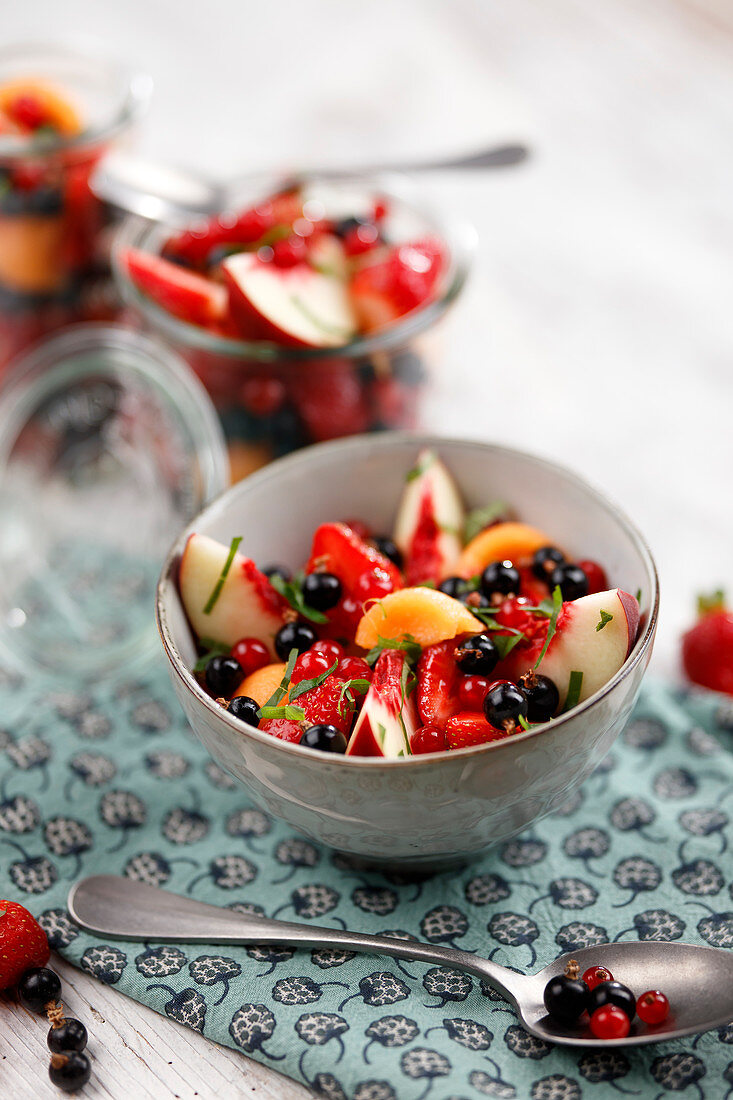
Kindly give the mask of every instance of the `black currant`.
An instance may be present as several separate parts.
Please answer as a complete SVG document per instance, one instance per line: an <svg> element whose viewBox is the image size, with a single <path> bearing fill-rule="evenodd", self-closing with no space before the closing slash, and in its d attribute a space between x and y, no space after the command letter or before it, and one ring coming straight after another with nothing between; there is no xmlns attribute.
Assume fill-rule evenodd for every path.
<svg viewBox="0 0 733 1100"><path fill-rule="evenodd" d="M508 681L500 681L489 689L484 699L483 708L487 721L497 729L505 729L516 724L519 718L527 716L528 708L528 703L523 693L517 685Z"/></svg>
<svg viewBox="0 0 733 1100"><path fill-rule="evenodd" d="M384 536L375 536L371 540L375 547L380 553L391 561L399 570L403 569L404 562L402 553L397 545L391 538Z"/></svg>
<svg viewBox="0 0 733 1100"><path fill-rule="evenodd" d="M48 1048L54 1053L74 1051L79 1052L83 1051L87 1044L88 1038L87 1029L83 1023L73 1018L66 1018L59 1026L50 1028L47 1038Z"/></svg>
<svg viewBox="0 0 733 1100"><path fill-rule="evenodd" d="M351 231L358 229L362 226L371 226L375 223L366 218L355 216L349 216L334 222L332 225L332 231L337 236L343 238Z"/></svg>
<svg viewBox="0 0 733 1100"><path fill-rule="evenodd" d="M345 735L333 725L327 724L317 724L306 729L300 739L300 744L320 751L341 754L345 753L347 746L347 741Z"/></svg>
<svg viewBox="0 0 733 1100"><path fill-rule="evenodd" d="M45 968L32 968L24 972L18 983L18 992L21 1002L26 1009L38 1013L43 1013L49 1003L58 1000L61 990L61 982L55 971Z"/></svg>
<svg viewBox="0 0 733 1100"><path fill-rule="evenodd" d="M579 566L571 563L557 565L550 575L548 583L553 591L558 584L564 601L575 600L588 594L589 586L586 574Z"/></svg>
<svg viewBox="0 0 733 1100"><path fill-rule="evenodd" d="M275 637L274 643L276 651L281 660L287 661L291 650L296 649L299 655L307 651L316 642L316 635L313 629L304 623L294 622L288 622L278 632Z"/></svg>
<svg viewBox="0 0 733 1100"><path fill-rule="evenodd" d="M223 656L219 655L213 657L207 662L205 670L205 680L207 688L213 697L227 697L234 691L243 678L244 674L241 666L237 660L230 656Z"/></svg>
<svg viewBox="0 0 733 1100"><path fill-rule="evenodd" d="M594 987L587 995L587 1008L590 1016L597 1009L606 1005L613 1005L623 1010L629 1018L629 1020L633 1020L636 1013L636 1000L631 990L618 981L605 981Z"/></svg>
<svg viewBox="0 0 733 1100"><path fill-rule="evenodd" d="M262 573L271 580L275 576L279 576L285 583L290 582L292 577L291 573L286 567L275 564L271 564L261 569Z"/></svg>
<svg viewBox="0 0 733 1100"><path fill-rule="evenodd" d="M459 599L463 596L468 594L471 590L470 582L460 577L452 576L444 579L438 586L438 590L452 598Z"/></svg>
<svg viewBox="0 0 733 1100"><path fill-rule="evenodd" d="M83 1087L89 1080L91 1073L91 1064L86 1054L72 1050L65 1052L52 1054L49 1070L49 1076L52 1083L63 1091L71 1093Z"/></svg>
<svg viewBox="0 0 733 1100"><path fill-rule="evenodd" d="M306 575L303 581L302 589L305 602L308 606L320 611L325 611L334 607L341 600L342 590L342 584L335 575L325 572L316 572Z"/></svg>
<svg viewBox="0 0 733 1100"><path fill-rule="evenodd" d="M549 575L557 565L564 563L565 558L561 551L555 547L551 546L539 548L534 555L532 565L532 570L535 576L544 581L547 581Z"/></svg>
<svg viewBox="0 0 733 1100"><path fill-rule="evenodd" d="M483 571L480 582L480 587L487 597L497 594L504 595L519 594L521 581L519 572L510 561L497 561L489 564Z"/></svg>
<svg viewBox="0 0 733 1100"><path fill-rule="evenodd" d="M468 674L486 676L490 675L499 660L499 653L496 646L488 634L477 634L466 639L457 647L455 658L462 672Z"/></svg>
<svg viewBox="0 0 733 1100"><path fill-rule="evenodd" d="M549 1015L555 1019L564 1023L571 1024L578 1020L587 1007L588 989L584 981L561 975L549 980L544 991L544 1003Z"/></svg>
<svg viewBox="0 0 733 1100"><path fill-rule="evenodd" d="M549 678L531 671L520 678L519 686L527 702L527 720L533 723L548 721L555 713L559 705L559 692L555 683Z"/></svg>
<svg viewBox="0 0 733 1100"><path fill-rule="evenodd" d="M227 710L235 717L253 726L258 727L260 719L259 712L259 707L256 701L250 697L244 696L236 696L228 702Z"/></svg>

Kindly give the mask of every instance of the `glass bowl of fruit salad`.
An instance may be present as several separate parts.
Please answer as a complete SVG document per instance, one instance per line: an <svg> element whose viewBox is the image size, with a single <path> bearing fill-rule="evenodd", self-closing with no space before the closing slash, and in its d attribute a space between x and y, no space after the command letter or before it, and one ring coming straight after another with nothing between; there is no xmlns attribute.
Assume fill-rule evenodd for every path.
<svg viewBox="0 0 733 1100"><path fill-rule="evenodd" d="M146 106L151 89L150 78L96 54L61 45L12 45L0 49L0 373L16 353L46 334L73 321L109 319L117 308L111 285L106 237L111 221L110 211L90 192L89 177L100 158L112 146L126 139Z"/></svg>
<svg viewBox="0 0 733 1100"><path fill-rule="evenodd" d="M478 855L560 806L600 762L629 717L649 659L657 621L658 589L655 566L643 539L622 513L576 475L541 459L499 446L396 433L326 443L281 460L236 486L203 511L178 539L164 567L156 596L159 629L177 694L195 732L221 766L233 774L254 801L311 838L358 859L430 870Z"/></svg>
<svg viewBox="0 0 733 1100"><path fill-rule="evenodd" d="M219 412L228 441L233 480L300 446L350 434L415 426L424 389L436 352L437 324L461 290L467 276L474 234L466 224L452 223L419 205L407 181L358 179L325 180L314 177L296 182L257 176L232 187L227 211L180 232L131 219L120 233L113 263L122 293L136 315L176 346L204 383Z"/></svg>

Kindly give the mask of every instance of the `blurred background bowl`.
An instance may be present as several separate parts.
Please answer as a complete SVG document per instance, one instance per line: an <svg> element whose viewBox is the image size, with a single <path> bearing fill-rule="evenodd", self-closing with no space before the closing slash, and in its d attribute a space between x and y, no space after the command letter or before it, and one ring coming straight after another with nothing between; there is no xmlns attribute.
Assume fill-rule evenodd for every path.
<svg viewBox="0 0 733 1100"><path fill-rule="evenodd" d="M177 696L194 731L216 761L236 778L253 801L308 837L362 861L425 871L458 864L509 838L560 806L603 759L628 719L650 657L657 619L658 585L655 564L641 535L617 508L572 472L529 454L489 444L398 433L381 436L364 436L321 445L281 460L229 490L208 507L183 531L166 561L157 590L157 621ZM398 760L335 757L289 744L233 719L205 693L190 672L197 653L176 587L177 566L188 535L195 530L226 543L236 534L245 533L245 552L258 562L277 561L295 568L307 558L314 529L319 523L348 516L361 518L376 530L390 530L404 479L422 445L436 448L456 479L470 508L497 498L508 501L517 516L549 532L572 555L597 559L606 569L610 583L641 594L642 623L636 645L621 670L598 694L545 727L485 746Z"/></svg>

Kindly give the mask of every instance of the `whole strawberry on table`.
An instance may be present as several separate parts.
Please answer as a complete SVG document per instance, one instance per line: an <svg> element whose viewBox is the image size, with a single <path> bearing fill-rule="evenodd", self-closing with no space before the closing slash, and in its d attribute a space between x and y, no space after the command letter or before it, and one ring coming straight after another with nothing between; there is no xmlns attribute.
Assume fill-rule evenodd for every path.
<svg viewBox="0 0 733 1100"><path fill-rule="evenodd" d="M334 754L395 758L480 745L510 737L550 720L596 693L620 669L635 643L640 620L638 597L608 585L602 566L592 560L571 561L544 531L509 517L507 506L496 501L467 515L452 476L434 452L423 451L407 478L392 534L370 531L359 519L321 524L314 532L309 560L294 577L281 566L258 567L238 550L243 539L235 537L229 547L198 533L190 535L180 562L179 585L183 603L202 653L193 671L207 691L229 714L275 737Z"/></svg>

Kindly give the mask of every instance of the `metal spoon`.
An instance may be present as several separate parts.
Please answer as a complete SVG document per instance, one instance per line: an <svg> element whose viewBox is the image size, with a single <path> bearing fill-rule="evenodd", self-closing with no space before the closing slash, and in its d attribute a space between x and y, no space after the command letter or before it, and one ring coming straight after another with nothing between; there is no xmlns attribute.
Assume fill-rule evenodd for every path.
<svg viewBox="0 0 733 1100"><path fill-rule="evenodd" d="M586 1027L565 1027L547 1015L543 1002L543 990L549 978L563 973L568 959L576 958L582 972L591 965L606 965L617 979L638 993L661 986L672 1006L668 1020L653 1028L636 1021L628 1038L602 1041L603 1048L665 1041L723 1026L733 1018L733 952L681 943L623 942L599 945L561 956L535 975L523 975L467 952L431 944L238 914L118 876L100 875L83 879L72 887L67 903L71 916L82 928L113 938L151 941L220 944L270 944L347 949L445 965L483 979L514 1005L526 1030L546 1041L568 1046L599 1046Z"/></svg>
<svg viewBox="0 0 733 1100"><path fill-rule="evenodd" d="M216 213L227 206L229 187L197 175L121 153L110 153L100 162L91 179L91 187L98 197L122 209L146 218L174 225ZM420 162L402 161L386 162L358 168L320 169L303 173L304 177L313 176L322 180L341 179L356 176L397 172L409 174L428 171L497 168L518 164L528 156L528 148L521 144L507 144L460 156Z"/></svg>

